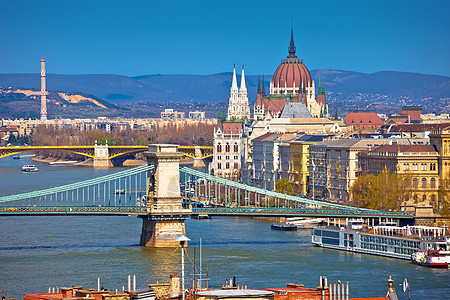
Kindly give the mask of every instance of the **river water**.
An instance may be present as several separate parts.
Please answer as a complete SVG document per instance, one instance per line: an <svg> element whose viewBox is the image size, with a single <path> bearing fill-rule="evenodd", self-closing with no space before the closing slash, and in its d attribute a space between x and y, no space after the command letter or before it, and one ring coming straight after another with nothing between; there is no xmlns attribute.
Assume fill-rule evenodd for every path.
<svg viewBox="0 0 450 300"><path fill-rule="evenodd" d="M314 287L318 285L320 275L327 275L330 282L339 280L350 283L351 297L383 297L386 293L388 276L392 275L399 299L408 299L407 293L403 293L399 285L406 277L411 284L411 299L450 299L450 270L429 269L411 264L407 261L360 254L355 254L315 247L310 242L309 231L283 232L271 230L269 222L249 218L235 217L216 217L208 220L186 220L187 235L191 239L186 260L186 285L192 285L194 246L197 250L196 258L198 274L200 238L202 246L202 265L204 278L208 269L210 287L219 287L225 280L236 276L237 282L251 288L284 287L287 282L302 283L307 287ZM96 288L99 276L103 287L113 290L127 287L127 274L136 274L138 288L150 283L167 282L170 274L181 274L180 249L152 249L138 246L142 221L136 217L94 216L9 216L0 218L0 290L4 290L7 297L23 298L26 293L47 292L50 286L68 286L81 285L87 288ZM27 157L17 160L7 157L0 160L0 196L65 184L117 172L120 168L98 169L57 166L35 163L39 168L38 173L21 173L20 168L23 164L32 163Z"/></svg>

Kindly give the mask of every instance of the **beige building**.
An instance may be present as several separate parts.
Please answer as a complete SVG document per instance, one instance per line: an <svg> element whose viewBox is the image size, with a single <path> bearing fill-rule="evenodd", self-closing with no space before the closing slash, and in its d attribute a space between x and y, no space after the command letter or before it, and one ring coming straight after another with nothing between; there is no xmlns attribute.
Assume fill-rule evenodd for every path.
<svg viewBox="0 0 450 300"><path fill-rule="evenodd" d="M407 186L411 187L411 199L401 205L414 212L414 207L427 207L431 205L436 208L438 195L439 178L438 167L438 153L432 145L402 145L394 144L392 145L384 145L376 147L368 151L361 152L359 156L359 161L361 173L378 174L386 167L390 172L395 172L405 175L404 179Z"/></svg>
<svg viewBox="0 0 450 300"><path fill-rule="evenodd" d="M403 145L410 145L414 144L419 145L423 145L427 143L429 139L378 139L345 139L337 140L327 145L326 153L327 167L327 190L331 199L340 199L346 201L351 201L350 188L358 176L359 169L358 154L363 151L372 149L374 147L382 145L387 145L395 143Z"/></svg>

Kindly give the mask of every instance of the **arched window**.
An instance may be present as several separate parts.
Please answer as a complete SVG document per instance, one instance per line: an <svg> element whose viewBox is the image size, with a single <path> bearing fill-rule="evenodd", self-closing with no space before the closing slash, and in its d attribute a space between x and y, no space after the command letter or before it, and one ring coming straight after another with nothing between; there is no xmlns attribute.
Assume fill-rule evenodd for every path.
<svg viewBox="0 0 450 300"><path fill-rule="evenodd" d="M217 145L217 152L220 153L222 152L222 146L219 142Z"/></svg>
<svg viewBox="0 0 450 300"><path fill-rule="evenodd" d="M408 178L404 178L404 185L407 189L408 188L410 187L410 183Z"/></svg>
<svg viewBox="0 0 450 300"><path fill-rule="evenodd" d="M418 179L417 178L413 178L413 187L416 188L418 187Z"/></svg>
<svg viewBox="0 0 450 300"><path fill-rule="evenodd" d="M427 179L426 178L422 178L422 188L426 188L427 183Z"/></svg>
<svg viewBox="0 0 450 300"><path fill-rule="evenodd" d="M425 202L427 197L426 198L426 194L424 194L422 198L423 202Z"/></svg>
<svg viewBox="0 0 450 300"><path fill-rule="evenodd" d="M229 153L230 151L230 145L227 143L225 147L225 152Z"/></svg>
<svg viewBox="0 0 450 300"><path fill-rule="evenodd" d="M418 203L418 196L416 193L413 197L415 203Z"/></svg>
<svg viewBox="0 0 450 300"><path fill-rule="evenodd" d="M430 184L431 188L435 188L436 186L436 179L435 178L431 178L430 180Z"/></svg>
<svg viewBox="0 0 450 300"><path fill-rule="evenodd" d="M239 149L238 150L238 145L236 142L234 145L234 152L238 153Z"/></svg>
<svg viewBox="0 0 450 300"><path fill-rule="evenodd" d="M221 163L218 163L218 167L216 168L221 169Z"/></svg>

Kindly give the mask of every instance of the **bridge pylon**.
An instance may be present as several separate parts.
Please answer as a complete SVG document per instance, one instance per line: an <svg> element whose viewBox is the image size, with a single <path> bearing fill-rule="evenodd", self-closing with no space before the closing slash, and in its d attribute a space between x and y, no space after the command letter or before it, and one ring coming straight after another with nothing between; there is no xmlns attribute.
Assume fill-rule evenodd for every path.
<svg viewBox="0 0 450 300"><path fill-rule="evenodd" d="M97 145L97 141L96 140L94 148L94 152L93 167L96 168L108 168L112 166L112 164L109 158L108 144L107 141L105 145Z"/></svg>
<svg viewBox="0 0 450 300"><path fill-rule="evenodd" d="M183 153L177 151L177 145L157 144L149 146L149 151L143 152L149 165L154 165L156 168L149 170L147 186L147 215L142 217L143 221L142 231L140 241L140 245L151 247L177 247L180 243L174 240L178 237L186 235L185 226L185 219L193 212L188 209L183 209L182 204L182 199L180 191L180 182L179 161L183 157Z"/></svg>

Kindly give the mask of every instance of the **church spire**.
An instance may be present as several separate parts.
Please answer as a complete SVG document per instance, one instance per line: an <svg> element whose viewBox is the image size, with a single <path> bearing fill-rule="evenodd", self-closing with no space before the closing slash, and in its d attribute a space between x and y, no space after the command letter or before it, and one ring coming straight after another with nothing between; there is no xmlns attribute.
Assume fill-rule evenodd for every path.
<svg viewBox="0 0 450 300"><path fill-rule="evenodd" d="M233 73L232 84L231 91L233 94L233 91L236 91L236 94L238 90L237 83L236 75L235 64L234 66Z"/></svg>
<svg viewBox="0 0 450 300"><path fill-rule="evenodd" d="M296 57L295 52L296 54L296 48L294 44L293 33L293 25L291 20L291 38L290 45L288 49L289 55L288 57Z"/></svg>
<svg viewBox="0 0 450 300"><path fill-rule="evenodd" d="M245 81L244 66L243 64L242 69L241 79L240 92L241 94L245 92L246 94L247 92L246 84Z"/></svg>

